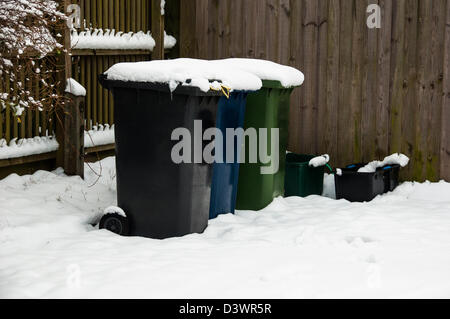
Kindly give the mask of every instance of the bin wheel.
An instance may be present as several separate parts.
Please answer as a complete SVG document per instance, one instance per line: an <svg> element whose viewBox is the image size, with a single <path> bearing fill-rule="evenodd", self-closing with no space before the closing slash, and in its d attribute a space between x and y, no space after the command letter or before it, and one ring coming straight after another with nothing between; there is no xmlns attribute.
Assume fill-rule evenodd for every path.
<svg viewBox="0 0 450 319"><path fill-rule="evenodd" d="M122 236L126 236L129 235L129 222L127 218L122 216L121 215L116 213L112 214L111 213L104 216L103 216L100 222L100 229L105 229L114 233Z"/></svg>

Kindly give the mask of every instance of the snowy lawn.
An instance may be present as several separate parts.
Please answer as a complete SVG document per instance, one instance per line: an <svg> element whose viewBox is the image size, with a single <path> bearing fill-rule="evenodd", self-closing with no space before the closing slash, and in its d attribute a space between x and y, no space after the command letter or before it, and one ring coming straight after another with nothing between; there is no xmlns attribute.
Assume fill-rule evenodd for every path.
<svg viewBox="0 0 450 319"><path fill-rule="evenodd" d="M321 197L276 199L269 207L260 212L238 212L236 216L226 215L212 221L205 234L161 241L139 238L123 238L91 226L105 207L115 204L115 180L114 157L102 161L102 178L96 183L96 176L87 168L87 180L65 177L61 172L39 172L31 176L20 177L13 175L0 182L0 298L24 297L53 298L79 297L138 298L250 298L393 297L450 297L450 184L444 182L433 184L404 183L394 192L377 198L371 203L352 203ZM328 188L332 187L331 180L327 179ZM99 171L99 163L93 166Z"/></svg>

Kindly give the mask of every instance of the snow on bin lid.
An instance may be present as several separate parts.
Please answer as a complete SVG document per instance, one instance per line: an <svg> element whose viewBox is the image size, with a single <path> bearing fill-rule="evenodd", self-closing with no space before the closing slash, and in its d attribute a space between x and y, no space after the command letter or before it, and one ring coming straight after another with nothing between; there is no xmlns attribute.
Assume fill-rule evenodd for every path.
<svg viewBox="0 0 450 319"><path fill-rule="evenodd" d="M262 82L260 78L251 73L224 65L215 64L211 61L184 58L171 60L158 60L145 62L127 63L120 63L113 65L110 69L105 72L108 80L115 80L127 82L138 82L161 83L168 84L173 92L179 85L197 87L204 92L208 92L212 85L215 89L220 88L220 84L213 81L218 81L232 90L254 91L259 90L262 86Z"/></svg>
<svg viewBox="0 0 450 319"><path fill-rule="evenodd" d="M279 81L283 87L290 88L302 85L304 81L304 74L300 71L292 67L279 64L270 61L254 59L236 58L227 59L214 61L214 63L222 64L227 66L240 69L256 75L262 80L266 80Z"/></svg>

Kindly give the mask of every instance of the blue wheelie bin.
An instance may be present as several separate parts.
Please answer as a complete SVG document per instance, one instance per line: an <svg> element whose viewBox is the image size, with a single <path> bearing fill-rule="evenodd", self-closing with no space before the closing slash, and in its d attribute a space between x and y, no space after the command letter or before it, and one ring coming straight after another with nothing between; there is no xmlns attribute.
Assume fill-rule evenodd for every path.
<svg viewBox="0 0 450 319"><path fill-rule="evenodd" d="M248 93L243 91L232 92L229 98L223 97L219 100L217 113L216 126L222 133L224 140L222 152L216 154L216 161L213 167L213 172L211 196L210 219L214 219L221 214L234 213L235 211L239 173L239 161L241 149L240 148L241 142L238 136L234 136L234 141L229 141L227 139L226 129L232 129L243 128L245 115L247 97ZM234 161L231 163L227 163L227 149L226 145L231 142L234 142Z"/></svg>

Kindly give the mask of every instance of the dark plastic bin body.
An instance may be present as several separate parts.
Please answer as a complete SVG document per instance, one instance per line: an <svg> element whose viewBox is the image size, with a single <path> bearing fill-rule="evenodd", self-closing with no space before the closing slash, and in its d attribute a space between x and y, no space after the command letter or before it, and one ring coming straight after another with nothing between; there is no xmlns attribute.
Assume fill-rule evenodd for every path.
<svg viewBox="0 0 450 319"><path fill-rule="evenodd" d="M365 164L353 164L342 170L342 176L335 174L336 199L345 199L352 202L368 202L372 200L377 196L383 194L385 189L384 172L383 170L378 170L373 173L357 173L360 168L365 166Z"/></svg>
<svg viewBox="0 0 450 319"><path fill-rule="evenodd" d="M248 152L249 154L249 146L247 140L246 147L246 159L245 163L240 165L239 181L236 208L240 210L261 210L271 203L275 197L284 195L284 191L285 163L288 139L289 111L291 94L294 88L284 88L279 81L263 81L263 87L260 91L248 94L245 119L244 129L254 128L258 131L261 128L268 128L268 152L270 152L271 146L271 128L279 128L279 172L269 175L262 175L260 171L261 167L270 166L260 162L256 163L249 163Z"/></svg>
<svg viewBox="0 0 450 319"><path fill-rule="evenodd" d="M114 98L118 205L125 211L130 222L130 235L161 239L203 232L207 226L209 217L213 168L213 164L175 164L171 159L172 148L180 141L172 141L172 132L177 128L187 128L194 138L194 120L203 120L203 131L216 125L217 109L220 97L218 93L211 92L206 93L194 88L180 87L171 94L167 85L146 83L138 83L115 81L107 81L102 78L100 80L103 86L112 90ZM207 145L197 145L192 141L192 154Z"/></svg>
<svg viewBox="0 0 450 319"><path fill-rule="evenodd" d="M385 187L384 192L389 192L393 191L398 187L399 183L399 176L400 168L401 166L397 164L393 165L388 165L382 168L384 172L384 177Z"/></svg>
<svg viewBox="0 0 450 319"><path fill-rule="evenodd" d="M310 167L308 162L316 156L302 155L291 153L286 155L286 165L285 188L285 196L288 197L292 196L305 197L312 195L323 195L323 187L325 167Z"/></svg>
<svg viewBox="0 0 450 319"><path fill-rule="evenodd" d="M214 219L220 214L235 213L237 191L239 172L239 164L240 148L236 147L240 144L236 136L234 140L234 163L227 163L226 159L227 151L226 153L227 138L226 129L232 129L243 128L245 114L247 94L246 92L237 92L231 94L229 99L222 97L219 102L216 126L221 130L224 140L221 162L217 161L217 156L214 166L212 185L211 205L209 218Z"/></svg>

